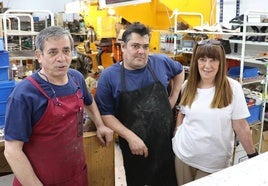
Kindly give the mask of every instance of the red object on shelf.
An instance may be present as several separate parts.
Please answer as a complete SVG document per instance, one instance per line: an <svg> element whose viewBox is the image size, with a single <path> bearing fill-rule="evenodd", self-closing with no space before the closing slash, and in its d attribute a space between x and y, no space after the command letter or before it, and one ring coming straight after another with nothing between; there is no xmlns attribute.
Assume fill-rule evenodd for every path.
<svg viewBox="0 0 268 186"><path fill-rule="evenodd" d="M227 72L231 67L235 67L240 65L240 61L239 60L231 59L227 59Z"/></svg>

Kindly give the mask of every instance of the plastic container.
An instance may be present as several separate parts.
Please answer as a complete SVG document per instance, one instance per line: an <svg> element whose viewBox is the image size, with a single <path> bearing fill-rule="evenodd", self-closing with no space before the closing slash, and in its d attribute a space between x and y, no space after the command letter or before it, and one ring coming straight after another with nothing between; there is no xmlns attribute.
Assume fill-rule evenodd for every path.
<svg viewBox="0 0 268 186"><path fill-rule="evenodd" d="M9 66L10 65L9 60L9 52L4 50L2 52L0 48L0 67L7 66Z"/></svg>
<svg viewBox="0 0 268 186"><path fill-rule="evenodd" d="M0 104L0 115L5 115L6 111L6 106L7 102L5 101L1 101Z"/></svg>
<svg viewBox="0 0 268 186"><path fill-rule="evenodd" d="M34 22L39 22L39 17L34 16L33 19Z"/></svg>
<svg viewBox="0 0 268 186"><path fill-rule="evenodd" d="M9 66L3 66L1 67L0 65L0 81L8 81L9 79Z"/></svg>
<svg viewBox="0 0 268 186"><path fill-rule="evenodd" d="M0 81L0 102L3 101L7 101L7 99L10 94L15 86L15 81L13 80L11 81Z"/></svg>
<svg viewBox="0 0 268 186"><path fill-rule="evenodd" d="M250 125L251 124L252 124L258 121L260 121L261 113L261 105L256 105L249 107L250 117L246 118L246 119Z"/></svg>
<svg viewBox="0 0 268 186"><path fill-rule="evenodd" d="M243 78L247 78L256 77L258 76L258 73L259 69L255 67L244 66L243 73ZM228 72L228 76L233 77L239 77L240 73L240 66L236 66L238 67L231 67Z"/></svg>

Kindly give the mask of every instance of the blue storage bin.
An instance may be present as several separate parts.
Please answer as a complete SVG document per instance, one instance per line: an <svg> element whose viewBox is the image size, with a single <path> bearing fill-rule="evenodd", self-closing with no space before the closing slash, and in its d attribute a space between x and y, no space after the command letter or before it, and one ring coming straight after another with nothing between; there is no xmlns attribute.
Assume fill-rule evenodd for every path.
<svg viewBox="0 0 268 186"><path fill-rule="evenodd" d="M5 124L5 116L4 115L0 115L0 128L4 128Z"/></svg>
<svg viewBox="0 0 268 186"><path fill-rule="evenodd" d="M9 80L9 66L5 66L1 67L0 65L0 81L5 81Z"/></svg>
<svg viewBox="0 0 268 186"><path fill-rule="evenodd" d="M243 73L243 78L247 78L256 77L258 76L258 73L259 69L255 67L244 66ZM238 78L240 74L240 66L235 66L237 67L231 67L228 71L228 76Z"/></svg>
<svg viewBox="0 0 268 186"><path fill-rule="evenodd" d="M15 86L15 81L13 80L11 81L0 81L0 101L7 101L7 99L10 94Z"/></svg>
<svg viewBox="0 0 268 186"><path fill-rule="evenodd" d="M6 111L6 106L7 102L5 101L1 101L0 104L0 115L5 115Z"/></svg>
<svg viewBox="0 0 268 186"><path fill-rule="evenodd" d="M3 38L0 38L0 51L4 51L4 43Z"/></svg>
<svg viewBox="0 0 268 186"><path fill-rule="evenodd" d="M1 51L0 52L0 67L7 66L9 66L10 65L9 60L9 52L5 50Z"/></svg>
<svg viewBox="0 0 268 186"><path fill-rule="evenodd" d="M249 124L251 124L255 122L260 121L261 117L261 105L256 105L249 107L250 117L246 118L246 120L247 120Z"/></svg>

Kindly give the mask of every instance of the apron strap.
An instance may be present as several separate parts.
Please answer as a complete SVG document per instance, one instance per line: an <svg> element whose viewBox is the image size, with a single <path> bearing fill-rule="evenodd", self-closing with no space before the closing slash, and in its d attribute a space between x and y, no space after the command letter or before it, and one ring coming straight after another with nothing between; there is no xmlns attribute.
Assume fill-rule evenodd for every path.
<svg viewBox="0 0 268 186"><path fill-rule="evenodd" d="M43 89L36 81L35 79L34 81L34 78L30 76L26 77L26 79L30 81L44 96L49 99L50 99L50 98Z"/></svg>

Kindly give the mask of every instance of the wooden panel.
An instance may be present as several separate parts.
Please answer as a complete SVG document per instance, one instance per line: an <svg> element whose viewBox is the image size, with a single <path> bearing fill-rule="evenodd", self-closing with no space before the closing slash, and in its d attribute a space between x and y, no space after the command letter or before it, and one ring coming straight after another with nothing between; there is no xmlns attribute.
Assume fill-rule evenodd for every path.
<svg viewBox="0 0 268 186"><path fill-rule="evenodd" d="M1 177L2 173L12 173L12 171L8 163L7 162L7 161L4 155L4 145L2 146L1 144L0 151L0 175Z"/></svg>
<svg viewBox="0 0 268 186"><path fill-rule="evenodd" d="M103 147L97 137L95 132L85 132L84 135L84 146L87 163L88 169L88 173L89 185L92 186L114 186L115 184L114 159L114 141L107 147Z"/></svg>

